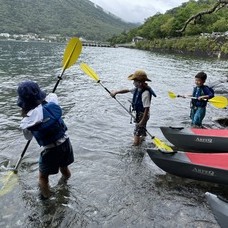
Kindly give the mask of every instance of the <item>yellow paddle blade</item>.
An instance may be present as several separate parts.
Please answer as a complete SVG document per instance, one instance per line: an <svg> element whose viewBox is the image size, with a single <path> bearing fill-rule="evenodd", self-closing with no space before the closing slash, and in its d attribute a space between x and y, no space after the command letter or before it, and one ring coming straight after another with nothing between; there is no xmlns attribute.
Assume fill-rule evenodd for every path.
<svg viewBox="0 0 228 228"><path fill-rule="evenodd" d="M62 64L64 70L68 68L74 64L77 60L80 54L82 49L82 44L78 37L73 37L68 43L64 53Z"/></svg>
<svg viewBox="0 0 228 228"><path fill-rule="evenodd" d="M176 94L170 91L168 91L168 94L171 99L173 99L177 97Z"/></svg>
<svg viewBox="0 0 228 228"><path fill-rule="evenodd" d="M173 149L169 146L156 137L152 137L154 138L152 140L156 147L164 152L173 152Z"/></svg>
<svg viewBox="0 0 228 228"><path fill-rule="evenodd" d="M216 96L212 98L207 101L209 102L214 106L218 108L223 108L227 107L228 103L228 99L226 97L222 96Z"/></svg>
<svg viewBox="0 0 228 228"><path fill-rule="evenodd" d="M80 66L83 72L89 76L93 79L98 82L100 81L98 76L92 68L90 67L85 63L81 63Z"/></svg>
<svg viewBox="0 0 228 228"><path fill-rule="evenodd" d="M9 171L3 178L1 181L3 185L0 190L0 196L2 196L6 194L11 191L14 187L14 186L18 184L18 177L13 171Z"/></svg>

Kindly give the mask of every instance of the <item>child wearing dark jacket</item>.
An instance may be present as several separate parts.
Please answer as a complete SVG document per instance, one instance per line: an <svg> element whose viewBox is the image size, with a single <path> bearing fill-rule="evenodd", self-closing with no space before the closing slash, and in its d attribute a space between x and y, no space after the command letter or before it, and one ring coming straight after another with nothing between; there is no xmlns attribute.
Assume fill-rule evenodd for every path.
<svg viewBox="0 0 228 228"><path fill-rule="evenodd" d="M71 173L68 167L70 164L74 162L73 150L69 138L66 133L67 128L62 118L62 110L58 103L57 94L52 93L46 96L46 93L39 88L38 84L32 81L25 81L20 83L17 90L18 96L17 105L20 107L23 118L20 125L27 140L31 140L33 136L34 136L38 144L45 149L41 152L39 162L39 185L41 193L41 199L46 199L50 197L51 193L49 185L49 175L57 174L60 171L62 175L61 180L65 182L71 175Z"/></svg>

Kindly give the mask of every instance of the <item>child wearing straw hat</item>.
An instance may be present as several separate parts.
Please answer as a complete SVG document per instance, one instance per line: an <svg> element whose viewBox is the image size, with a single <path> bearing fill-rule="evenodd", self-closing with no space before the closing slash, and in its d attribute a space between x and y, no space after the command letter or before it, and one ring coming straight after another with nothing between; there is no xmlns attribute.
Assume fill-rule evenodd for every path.
<svg viewBox="0 0 228 228"><path fill-rule="evenodd" d="M133 80L133 85L134 83L135 88L128 90L130 89L125 89L117 91L112 92L110 96L114 97L118 94L122 94L130 92L133 94L132 105L133 109L136 113L135 122L136 123L134 131L134 140L133 145L136 146L140 145L144 139L146 135L146 126L149 119L150 114L150 110L151 100L152 96L156 97L156 95L152 89L148 86L147 81L151 81L147 76L146 72L142 70L137 70L127 78L130 80Z"/></svg>

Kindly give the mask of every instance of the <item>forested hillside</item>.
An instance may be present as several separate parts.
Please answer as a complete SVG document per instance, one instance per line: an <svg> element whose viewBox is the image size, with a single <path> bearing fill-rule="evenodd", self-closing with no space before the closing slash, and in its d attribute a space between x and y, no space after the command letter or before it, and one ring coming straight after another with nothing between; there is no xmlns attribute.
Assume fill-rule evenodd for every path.
<svg viewBox="0 0 228 228"><path fill-rule="evenodd" d="M59 34L63 36L81 36L88 39L97 40L106 40L115 34L118 34L136 26L135 24L125 23L120 19L111 14L104 12L102 8L98 7L88 0L0 0L0 33L21 34L31 33L42 34Z"/></svg>
<svg viewBox="0 0 228 228"><path fill-rule="evenodd" d="M203 15L198 17L191 21L183 32L177 30L181 30L187 20L194 15L198 14L200 12L204 12L209 10L219 1L213 0L191 0L188 2L184 3L179 7L174 8L168 11L164 14L159 13L147 19L143 25L137 28L133 29L129 32L123 32L121 35L113 37L110 41L114 43L123 43L130 42L134 36L140 36L148 40L152 40L156 39L189 36L200 35L198 34L202 33L223 32L228 31L228 10L227 5L224 7L214 11L213 13Z"/></svg>

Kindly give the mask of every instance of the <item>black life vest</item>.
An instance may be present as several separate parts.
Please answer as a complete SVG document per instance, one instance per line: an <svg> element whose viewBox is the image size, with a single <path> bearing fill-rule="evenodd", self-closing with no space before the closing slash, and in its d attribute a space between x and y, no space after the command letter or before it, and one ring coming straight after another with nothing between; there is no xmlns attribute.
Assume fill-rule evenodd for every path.
<svg viewBox="0 0 228 228"><path fill-rule="evenodd" d="M142 98L142 93L147 90L148 92L149 90L150 96L150 100L152 95L155 96L156 96L156 95L152 89L148 86L147 88L141 90L137 88L135 90L133 96L132 103L132 107L134 111L139 112L144 112L145 108L143 107Z"/></svg>

